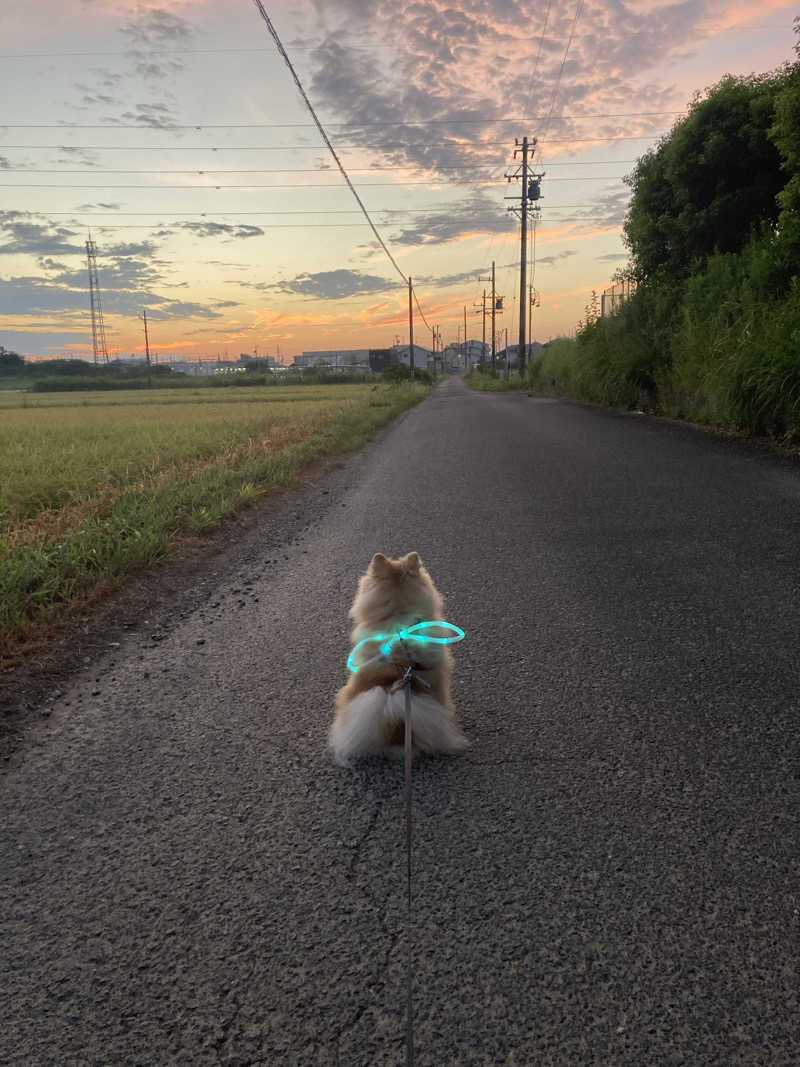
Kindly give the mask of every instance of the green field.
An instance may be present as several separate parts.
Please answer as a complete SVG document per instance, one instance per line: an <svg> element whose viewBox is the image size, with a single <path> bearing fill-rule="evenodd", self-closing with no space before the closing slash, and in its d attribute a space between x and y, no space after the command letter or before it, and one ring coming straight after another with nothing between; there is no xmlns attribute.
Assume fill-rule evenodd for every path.
<svg viewBox="0 0 800 1067"><path fill-rule="evenodd" d="M209 530L225 515L273 489L289 485L298 472L318 458L360 446L380 426L427 395L424 385L376 385L289 386L269 391L257 387L232 390L170 390L37 394L0 392L0 659L99 587L117 584L124 575L163 556L177 536Z"/></svg>

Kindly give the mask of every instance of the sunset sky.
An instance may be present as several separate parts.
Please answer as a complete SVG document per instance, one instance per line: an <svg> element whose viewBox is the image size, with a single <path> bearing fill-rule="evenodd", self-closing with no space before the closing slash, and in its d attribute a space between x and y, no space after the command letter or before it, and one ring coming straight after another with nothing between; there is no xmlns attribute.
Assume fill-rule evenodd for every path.
<svg viewBox="0 0 800 1067"><path fill-rule="evenodd" d="M215 357L255 351L288 359L306 349L384 347L407 338L407 293L334 165L252 0L128 4L111 0L43 0L0 13L0 186L0 344L26 355L92 354L85 242L90 228L95 241L109 350L123 354L144 351L141 311L147 309L153 349L163 356ZM535 167L546 172L536 243L537 340L572 331L593 289L601 291L626 259L620 235L629 190L622 180L638 157L680 117L694 93L725 75L767 71L793 58L795 4L780 0L586 1L480 0L264 0L266 8L348 172L401 270L412 276L428 323L439 325L444 343L455 341L467 305L469 337L480 337L479 300L493 259L506 308L497 325L517 340L519 225L506 211L512 188L504 181L516 136L539 137ZM418 320L416 341L429 346L430 334Z"/></svg>

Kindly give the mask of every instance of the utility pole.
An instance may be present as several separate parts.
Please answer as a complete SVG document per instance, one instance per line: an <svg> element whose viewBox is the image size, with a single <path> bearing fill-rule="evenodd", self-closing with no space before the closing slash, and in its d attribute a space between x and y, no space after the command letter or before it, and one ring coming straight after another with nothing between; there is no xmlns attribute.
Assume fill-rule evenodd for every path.
<svg viewBox="0 0 800 1067"><path fill-rule="evenodd" d="M486 291L484 288L482 299L482 344L483 346L481 354L481 362L483 362L485 358L486 334Z"/></svg>
<svg viewBox="0 0 800 1067"><path fill-rule="evenodd" d="M538 293L534 288L532 284L529 284L529 320L528 325L529 347L529 352L535 339L533 325L533 313L534 309L540 306L540 298Z"/></svg>
<svg viewBox="0 0 800 1067"><path fill-rule="evenodd" d="M464 368L466 373L467 369L468 353L467 326L467 312L466 305L464 305L463 313L464 317Z"/></svg>
<svg viewBox="0 0 800 1067"><path fill-rule="evenodd" d="M148 371L148 387L152 389L151 365L151 361L149 345L149 341L147 323L146 309L144 309L142 317L144 324L145 343L146 349L146 359Z"/></svg>
<svg viewBox="0 0 800 1067"><path fill-rule="evenodd" d="M528 162L529 147L532 156L538 139L533 138L531 144L525 135L521 142L515 138L514 160L521 153L521 166L512 174L506 174L507 181L521 179L521 187L520 206L507 209L515 214L519 213L521 226L520 261L520 302L519 325L519 374L523 375L525 366L527 334L526 330L527 278L527 225L529 213L529 200L538 201L541 197L539 183L544 174L533 175L529 181ZM538 212L538 206L533 210ZM507 197L512 200L516 197Z"/></svg>
<svg viewBox="0 0 800 1067"><path fill-rule="evenodd" d="M496 333L495 322L496 308L495 271L495 261L492 261L492 306L491 327L492 349L492 369L494 373L496 365Z"/></svg>
<svg viewBox="0 0 800 1067"><path fill-rule="evenodd" d="M482 348L479 362L483 362L485 357L486 335L486 291L484 288L483 292L481 304L472 304L476 309L480 309L480 313L482 314Z"/></svg>
<svg viewBox="0 0 800 1067"><path fill-rule="evenodd" d="M531 351L531 345L533 337L533 307L534 303L533 294L533 284L529 282L528 289L528 333L527 350L530 355Z"/></svg>
<svg viewBox="0 0 800 1067"><path fill-rule="evenodd" d="M414 346L413 335L413 308L412 301L413 297L412 280L410 276L408 280L409 302L409 359L410 377L413 381L415 375Z"/></svg>
<svg viewBox="0 0 800 1067"><path fill-rule="evenodd" d="M495 261L492 261L491 286L491 336L492 368L494 372L496 365L496 312L502 308L502 298L499 302L496 292L495 281ZM481 278L478 280L490 280Z"/></svg>

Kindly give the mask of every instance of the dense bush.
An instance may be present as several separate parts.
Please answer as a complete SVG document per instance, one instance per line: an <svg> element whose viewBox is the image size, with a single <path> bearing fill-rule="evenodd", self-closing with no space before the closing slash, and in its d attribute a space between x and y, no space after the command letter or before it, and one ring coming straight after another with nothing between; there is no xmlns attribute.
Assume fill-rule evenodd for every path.
<svg viewBox="0 0 800 1067"><path fill-rule="evenodd" d="M400 382L410 380L410 369L405 363L400 363L387 366L381 373L384 381L395 382ZM435 380L433 373L427 369L415 368L414 376L416 380L424 384L433 384Z"/></svg>
<svg viewBox="0 0 800 1067"><path fill-rule="evenodd" d="M800 438L800 63L774 74L742 79L727 78L695 101L689 114L656 149L641 158L631 178L633 197L624 230L632 261L623 276L639 284L628 300L609 315L600 318L594 297L574 339L562 338L550 343L527 371L538 388L612 406L641 408L744 431Z"/></svg>

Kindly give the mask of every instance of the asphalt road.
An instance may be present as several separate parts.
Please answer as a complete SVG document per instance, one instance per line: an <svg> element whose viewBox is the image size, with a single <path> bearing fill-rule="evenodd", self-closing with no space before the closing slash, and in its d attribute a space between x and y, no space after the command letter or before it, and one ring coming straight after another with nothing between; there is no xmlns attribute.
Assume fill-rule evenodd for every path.
<svg viewBox="0 0 800 1067"><path fill-rule="evenodd" d="M402 763L376 761L350 772L336 767L324 750L333 694L345 677L348 605L371 553L419 550L468 639L456 647L455 699L472 746L464 758L415 764L415 1022L418 1065L797 1065L800 1061L799 665L800 466L699 430L520 395L476 394L450 380L364 451L285 502L196 590L193 605L144 622L75 677L10 766L2 791L2 1013L0 1063L14 1064L402 1065L406 954Z"/></svg>

